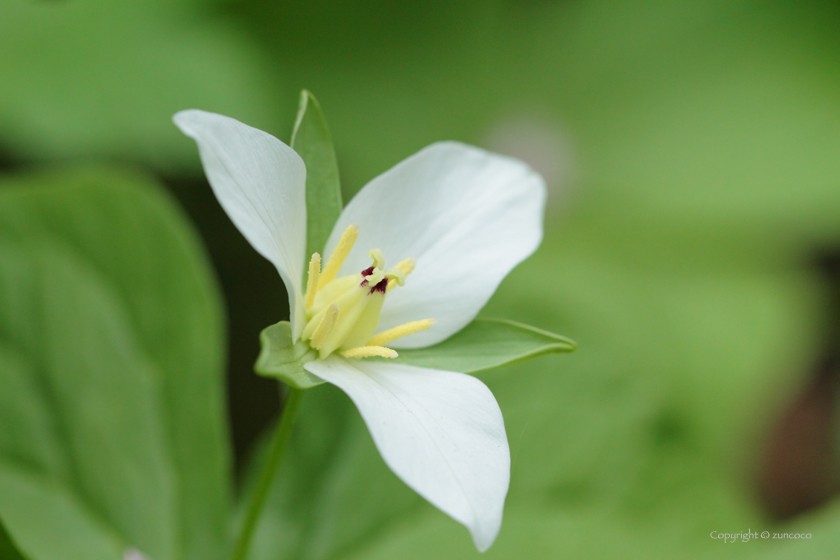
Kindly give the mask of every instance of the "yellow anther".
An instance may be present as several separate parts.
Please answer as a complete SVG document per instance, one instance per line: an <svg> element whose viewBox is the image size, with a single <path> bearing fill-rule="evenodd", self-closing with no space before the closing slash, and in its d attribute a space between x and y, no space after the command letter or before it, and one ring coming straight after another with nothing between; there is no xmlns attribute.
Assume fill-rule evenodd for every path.
<svg viewBox="0 0 840 560"><path fill-rule="evenodd" d="M406 258L395 267L400 269L406 276L412 272L416 265L416 260L413 258Z"/></svg>
<svg viewBox="0 0 840 560"><path fill-rule="evenodd" d="M316 294L317 296L320 271L321 258L319 253L314 253L309 264L306 294L306 309L309 309L314 305Z"/></svg>
<svg viewBox="0 0 840 560"><path fill-rule="evenodd" d="M330 256L322 272L321 273L318 286L321 288L334 279L353 246L357 238L359 231L358 227L354 225L350 225L343 233L338 244Z"/></svg>
<svg viewBox="0 0 840 560"><path fill-rule="evenodd" d="M428 329L435 323L435 319L424 319L426 320L415 321L390 329L372 337L367 343L368 346L382 346L391 342L396 339Z"/></svg>
<svg viewBox="0 0 840 560"><path fill-rule="evenodd" d="M358 347L347 350L341 354L348 358L359 358L374 357L374 356L386 358L394 358L398 357L398 353L392 349L381 346L375 346L370 345L366 346Z"/></svg>
<svg viewBox="0 0 840 560"><path fill-rule="evenodd" d="M312 335L310 341L310 345L314 348L319 349L332 331L337 321L339 313L339 307L334 303L332 303Z"/></svg>
<svg viewBox="0 0 840 560"><path fill-rule="evenodd" d="M399 263L395 268L399 269L405 276L407 276L412 272L416 265L416 260L413 258L408 258ZM388 284L386 291L391 291L398 283L403 286L403 282L399 282L395 279L391 279Z"/></svg>

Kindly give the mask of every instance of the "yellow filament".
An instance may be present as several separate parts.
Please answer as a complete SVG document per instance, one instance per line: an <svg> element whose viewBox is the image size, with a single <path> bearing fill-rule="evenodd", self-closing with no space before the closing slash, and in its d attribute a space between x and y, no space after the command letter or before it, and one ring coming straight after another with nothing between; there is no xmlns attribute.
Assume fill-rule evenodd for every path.
<svg viewBox="0 0 840 560"><path fill-rule="evenodd" d="M307 284L306 295L306 309L309 309L314 305L316 294L317 296L320 271L321 258L319 253L314 253L309 264Z"/></svg>
<svg viewBox="0 0 840 560"><path fill-rule="evenodd" d="M416 265L416 260L413 258L408 258L399 263L395 268L396 268L403 272L404 275L407 276L412 272ZM387 287L386 292L391 290L398 284L397 280L393 279L389 281Z"/></svg>
<svg viewBox="0 0 840 560"><path fill-rule="evenodd" d="M357 238L359 231L358 227L354 225L350 225L343 233L338 244L330 256L322 272L321 273L318 286L322 288L328 283L334 279L353 246Z"/></svg>
<svg viewBox="0 0 840 560"><path fill-rule="evenodd" d="M382 346L402 337L428 329L435 323L435 319L424 319L426 320L415 321L390 329L379 334L370 339L367 343L368 346Z"/></svg>
<svg viewBox="0 0 840 560"><path fill-rule="evenodd" d="M342 356L349 358L363 358L376 356L386 358L395 358L399 355L396 351L382 346L377 346L367 345L369 346L356 347L343 352Z"/></svg>
<svg viewBox="0 0 840 560"><path fill-rule="evenodd" d="M323 344L335 325L337 321L339 313L339 307L334 303L332 303L318 326L313 333L309 343L313 348L320 349Z"/></svg>

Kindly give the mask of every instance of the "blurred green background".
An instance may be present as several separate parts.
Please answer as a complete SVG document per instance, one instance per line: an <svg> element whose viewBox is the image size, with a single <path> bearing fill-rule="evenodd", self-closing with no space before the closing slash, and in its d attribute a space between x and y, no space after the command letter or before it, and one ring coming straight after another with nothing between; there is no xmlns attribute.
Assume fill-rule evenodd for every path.
<svg viewBox="0 0 840 560"><path fill-rule="evenodd" d="M32 558L118 558L119 546L136 545L157 560L224 557L228 521L259 462L261 436L280 406L274 383L252 374L260 329L288 315L282 282L230 224L206 185L195 146L171 124L171 114L189 107L224 113L288 141L301 87L316 94L332 127L346 202L367 181L431 142L454 138L525 159L545 175L550 191L543 247L507 278L482 315L523 321L576 339L580 350L482 374L502 406L514 461L503 531L485 558L836 558L840 551L837 377L840 323L840 5L830 2L501 0L428 2L292 0L1 0L0 14L0 405L0 511L13 534ZM253 559L478 558L464 528L413 495L383 464L355 410L338 390L324 385L307 393L299 427L258 534ZM108 313L85 314L106 292L128 334L85 368L65 373L60 365L77 357L62 334L42 335L58 317L96 326ZM79 397L61 378L95 385L103 379L137 369L136 381L103 396L84 392L87 404L131 402L138 391L149 391L141 412L119 407L75 427ZM136 457L85 463L86 427L134 422L140 414L151 427L141 433L113 431L96 439L102 456ZM811 532L806 541L754 540L724 544L710 532ZM35 496L54 509L58 527L83 510L91 521L59 538L47 532ZM19 404L30 376L38 381L31 406ZM78 307L56 310L41 302L55 299L78 301ZM107 339L105 323L77 344ZM230 424L229 443L222 422L225 402ZM227 353L227 385L219 376Z"/></svg>

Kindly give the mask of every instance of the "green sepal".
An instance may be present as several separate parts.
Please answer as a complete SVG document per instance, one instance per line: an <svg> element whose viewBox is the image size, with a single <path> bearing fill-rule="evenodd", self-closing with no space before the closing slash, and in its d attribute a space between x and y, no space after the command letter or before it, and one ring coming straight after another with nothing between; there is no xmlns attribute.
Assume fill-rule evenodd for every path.
<svg viewBox="0 0 840 560"><path fill-rule="evenodd" d="M319 103L309 91L303 90L300 96L300 102L297 116L292 135L291 146L304 161L306 168L307 245L307 257L314 253L323 251L332 229L339 217L343 208L337 159L327 124Z"/></svg>
<svg viewBox="0 0 840 560"><path fill-rule="evenodd" d="M431 347L416 349L398 349L399 356L393 359L377 358L377 360L442 370L466 373L474 373L513 364L551 353L568 353L574 351L577 346L575 342L567 338L530 326L510 321L494 319L477 319L448 339Z"/></svg>
<svg viewBox="0 0 840 560"><path fill-rule="evenodd" d="M1 519L0 522L0 560L26 560L26 557L21 553L6 529Z"/></svg>
<svg viewBox="0 0 840 560"><path fill-rule="evenodd" d="M278 379L297 389L307 389L324 383L324 381L305 370L303 365L318 358L318 353L303 341L292 343L292 335L291 326L288 321L282 321L263 329L260 335L261 351L255 366L255 371L260 375Z"/></svg>

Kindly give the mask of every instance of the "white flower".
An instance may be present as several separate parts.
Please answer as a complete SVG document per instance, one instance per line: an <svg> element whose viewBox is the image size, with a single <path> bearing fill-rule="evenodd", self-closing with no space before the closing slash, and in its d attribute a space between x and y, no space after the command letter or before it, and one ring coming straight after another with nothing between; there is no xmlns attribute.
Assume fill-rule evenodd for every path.
<svg viewBox="0 0 840 560"><path fill-rule="evenodd" d="M395 356L394 348L421 348L441 342L471 322L508 272L533 252L541 241L545 188L542 179L523 163L455 142L434 143L368 183L345 208L333 230L323 254L332 254L321 273L319 256L312 258L307 291L302 290L306 246L305 165L296 152L273 136L223 116L190 109L174 115L175 125L197 142L206 175L221 205L252 246L275 266L288 289L293 336L320 350L320 359L304 365L309 372L342 389L355 402L385 462L410 488L469 529L478 550L487 550L498 534L509 483L510 455L501 412L491 392L480 380L464 374L361 359L367 356ZM400 263L396 268L384 269L383 257Z"/></svg>

